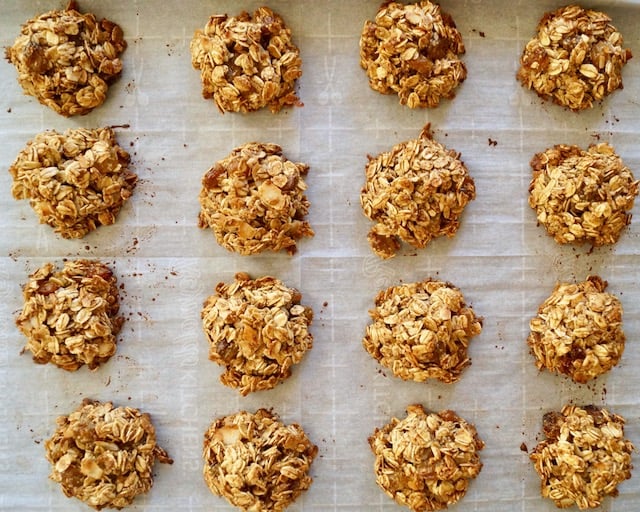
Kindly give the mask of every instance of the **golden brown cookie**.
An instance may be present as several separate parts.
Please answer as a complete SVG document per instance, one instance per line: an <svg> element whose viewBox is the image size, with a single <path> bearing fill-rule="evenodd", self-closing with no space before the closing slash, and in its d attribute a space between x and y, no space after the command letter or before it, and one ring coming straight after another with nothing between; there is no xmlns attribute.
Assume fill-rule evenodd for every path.
<svg viewBox="0 0 640 512"><path fill-rule="evenodd" d="M35 136L18 155L9 170L13 178L12 192L14 199L28 199L41 223L46 223L64 238L81 238L101 225L110 225L115 223L117 216L125 202L132 194L138 178L129 168L130 156L117 142L113 128L106 127L97 129L87 129L81 128L69 129L62 134L52 130L43 132Z"/></svg>
<svg viewBox="0 0 640 512"><path fill-rule="evenodd" d="M533 176L529 186L529 204L536 212L538 221L558 243L587 243L597 246L617 243L623 229L631 222L631 213L638 190L638 184L632 172L608 143L592 144L586 151L574 145L557 145L535 155L531 161Z"/></svg>
<svg viewBox="0 0 640 512"><path fill-rule="evenodd" d="M485 447L474 426L448 409L439 413L428 412L420 405L412 405L407 408L407 417L401 420L394 418L381 429L377 429L368 441L375 456L374 470L377 484L398 503L416 512L425 512L445 509L463 498L471 481L477 477L482 468L479 452Z"/></svg>
<svg viewBox="0 0 640 512"><path fill-rule="evenodd" d="M273 412L260 408L254 415L244 411L215 420L205 434L203 456L205 461L203 472L205 481L212 493L225 498L229 503L245 511L260 512L279 512L284 510L309 488L312 482L309 471L318 449L308 438L303 429L297 424L284 425Z"/></svg>
<svg viewBox="0 0 640 512"><path fill-rule="evenodd" d="M547 439L539 443L530 455L541 481L541 493L543 497L552 499L558 508L567 508L577 505L581 510L599 507L606 496L618 496L618 484L631 477L631 453L634 449L633 444L623 436L625 419L604 409L593 406L580 407L573 405L567 405L559 412L548 412L543 417L543 430Z"/></svg>
<svg viewBox="0 0 640 512"><path fill-rule="evenodd" d="M300 51L292 41L291 33L281 16L267 7L260 7L251 15L244 11L237 16L212 15L203 30L196 30L190 46L193 68L200 70L203 97L214 101L221 112L252 112L267 106L274 113L287 106L303 106L295 92L296 80L302 75Z"/></svg>
<svg viewBox="0 0 640 512"><path fill-rule="evenodd" d="M450 283L429 279L420 282L398 285L379 292L375 299L375 309L368 311L373 322L367 326L363 344L368 353L401 379L422 382L433 377L445 383L458 382L462 372L470 363L467 351L470 340L482 331L482 318L476 316L472 308L467 306L461 291Z"/></svg>
<svg viewBox="0 0 640 512"><path fill-rule="evenodd" d="M361 191L360 202L365 216L375 223L368 235L368 241L374 253L385 259L393 257L400 248L400 240L416 248L423 248L434 238L445 235L452 238L458 230L462 213L466 205L475 198L475 184L467 169L456 152L435 141L426 125L418 139L410 140L393 146L390 151L381 153L374 158L370 157L365 169L365 184Z"/></svg>
<svg viewBox="0 0 640 512"><path fill-rule="evenodd" d="M17 69L19 82L25 92L63 116L84 115L105 102L109 86L121 73L123 65L119 57L127 47L122 30L117 24L106 19L99 20L92 14L81 14L77 9L76 2L71 0L65 10L54 10L27 21L22 27L20 34L11 47L6 48L5 56Z"/></svg>
<svg viewBox="0 0 640 512"><path fill-rule="evenodd" d="M567 375L579 383L584 383L607 372L617 364L623 353L625 344L625 336L622 326L623 308L618 298L605 292L608 283L597 276L589 276L586 281L577 284L567 283L558 283L552 293L539 307L537 316L530 321L530 332L527 341L539 369L545 368L553 372Z"/></svg>
<svg viewBox="0 0 640 512"><path fill-rule="evenodd" d="M622 68L632 56L630 49L624 48L622 36L611 23L611 18L605 13L572 4L545 14L540 20L535 35L526 45L520 60L520 67L516 76L525 88L533 90L542 98L577 111L593 107L594 103L602 100L609 94L622 87Z"/></svg>
<svg viewBox="0 0 640 512"><path fill-rule="evenodd" d="M46 457L52 466L51 479L60 484L65 495L76 498L95 509L112 508L121 509L131 504L136 496L147 493L153 485L153 472L155 461L172 464L172 460L156 442L156 432L149 415L131 407L114 407L110 401L104 403L85 399L75 411L57 419L57 428L52 437L45 442Z"/></svg>
<svg viewBox="0 0 640 512"><path fill-rule="evenodd" d="M422 0L414 3L384 2L378 11L374 21L366 20L360 38L360 65L366 72L371 88L383 94L398 94L401 104L411 108L422 107L436 107L443 98L454 98L454 91L467 76L466 64L459 58L465 51L462 37L450 15L441 11L440 5L427 0Z"/></svg>
<svg viewBox="0 0 640 512"><path fill-rule="evenodd" d="M199 198L201 209L199 216L199 227L212 229L219 244L230 251L245 255L263 252L285 250L292 255L297 251L296 243L300 238L313 236L314 232L305 218L310 205L305 193L307 187L303 177L308 173L308 165L301 163L294 163L283 156L281 147L274 144L248 143L234 149L228 156L214 164L203 177Z"/></svg>
<svg viewBox="0 0 640 512"><path fill-rule="evenodd" d="M17 326L27 338L26 350L32 352L34 361L41 364L50 363L69 371L74 371L86 364L93 371L116 353L117 337L124 321L123 316L118 316L119 302L117 279L106 265L100 262L80 259L65 261L62 270L57 270L53 263L47 263L29 276L29 280L23 289L24 305L16 320Z"/></svg>
<svg viewBox="0 0 640 512"><path fill-rule="evenodd" d="M267 276L252 280L247 273L237 273L232 284L218 283L215 294L206 299L201 312L203 328L209 344L209 359L226 367L220 378L222 383L239 390L243 396L253 391L271 389L291 375L291 367L301 361L306 351L312 347L313 337L309 330L313 315L312 308L300 304L301 295L296 289L290 288L277 279Z"/></svg>

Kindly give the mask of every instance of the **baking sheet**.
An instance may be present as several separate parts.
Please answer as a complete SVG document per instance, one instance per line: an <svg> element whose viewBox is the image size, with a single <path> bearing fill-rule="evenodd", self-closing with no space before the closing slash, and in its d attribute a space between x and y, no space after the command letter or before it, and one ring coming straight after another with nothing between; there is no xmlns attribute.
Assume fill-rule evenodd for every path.
<svg viewBox="0 0 640 512"><path fill-rule="evenodd" d="M298 92L305 106L278 113L220 114L212 103L201 99L199 75L190 65L190 37L213 14L258 8L259 1L81 1L79 8L120 23L129 45L124 55L124 73L101 108L82 118L64 119L21 93L12 65L0 63L0 299L0 395L0 510L89 510L84 504L64 497L57 484L49 481L43 443L53 432L56 416L71 412L85 396L136 407L152 414L159 441L175 460L174 466L157 465L155 485L149 494L136 500L133 510L233 510L223 499L212 496L201 478L201 445L204 432L214 418L243 409L272 408L287 422L300 422L320 450L311 472L315 482L290 511L402 511L375 485L367 437L393 415L403 418L407 404L421 403L430 410L452 409L475 424L486 445L481 457L485 466L462 502L450 510L497 511L552 511L555 505L539 497L539 481L523 448L532 449L540 438L541 414L569 402L604 405L627 419L626 434L640 448L639 306L640 220L634 221L615 247L593 249L559 246L536 225L534 213L526 204L530 156L553 144L609 141L636 175L640 175L640 7L637 2L585 2L584 6L605 6L637 57L624 68L624 88L591 111L576 114L542 102L515 81L519 55L542 13L560 5L556 2L453 0L443 2L464 36L468 77L454 99L433 110L410 110L371 90L358 63L358 38L364 20L375 16L378 0L270 1L292 29L304 61ZM8 168L20 149L40 130L127 124L118 130L120 143L130 151L141 182L116 223L77 241L60 239L49 227L39 225L27 202L11 199ZM425 250L406 250L389 262L372 255L365 238L370 225L358 207L366 157L416 135L430 122L436 139L460 152L476 182L477 199L468 206L456 238L435 240ZM305 303L314 307L314 346L286 384L245 397L219 383L220 368L207 360L207 345L198 320L201 304L218 281L229 281L237 270L257 276L271 274L300 289ZM254 140L279 143L290 159L309 163L308 192L315 238L301 241L297 255L275 254L241 257L219 248L211 233L196 228L201 175L235 146ZM124 287L121 307L126 318L117 355L96 372L67 373L54 367L34 365L28 354L20 355L24 341L12 322L21 306L20 286L43 262L75 257L99 258L112 266ZM484 321L484 330L470 345L471 364L457 385L405 383L379 367L360 346L377 290L430 276L453 281ZM528 321L558 280L581 280L590 274L600 274L625 307L624 326L628 342L622 361L610 374L584 386L536 370L525 343ZM53 1L1 1L0 6L0 45L10 46L25 19L66 3ZM640 474L619 486L620 496L603 504L604 511L634 511L640 502Z"/></svg>

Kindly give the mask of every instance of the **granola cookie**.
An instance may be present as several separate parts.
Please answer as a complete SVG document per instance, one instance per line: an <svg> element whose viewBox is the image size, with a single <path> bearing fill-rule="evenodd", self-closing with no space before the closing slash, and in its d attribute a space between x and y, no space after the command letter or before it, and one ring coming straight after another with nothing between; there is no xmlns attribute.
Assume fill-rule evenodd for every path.
<svg viewBox="0 0 640 512"><path fill-rule="evenodd" d="M75 1L71 1L65 10L48 12L27 21L22 27L20 34L11 47L6 48L5 56L17 69L19 82L26 95L34 96L38 101L64 116L84 115L105 102L109 86L121 73L123 65L119 57L127 45L120 27L107 19L97 20L93 14L81 14L77 9Z"/></svg>
<svg viewBox="0 0 640 512"><path fill-rule="evenodd" d="M608 283L597 276L589 276L586 281L577 284L567 283L558 283L552 293L539 307L537 316L530 321L530 332L527 341L539 369L545 368L553 372L567 375L578 383L584 383L607 372L617 364L623 353L625 344L625 336L622 326L623 308L618 298L605 292Z"/></svg>
<svg viewBox="0 0 640 512"><path fill-rule="evenodd" d="M538 221L558 243L588 243L599 246L616 243L625 227L631 222L631 210L638 192L638 182L631 171L608 143L598 143L590 146L586 151L574 145L557 145L535 155L531 161L533 175L529 188L529 204L536 212Z"/></svg>
<svg viewBox="0 0 640 512"><path fill-rule="evenodd" d="M153 485L153 469L155 461L172 464L172 460L156 442L156 433L149 414L130 407L114 407L111 402L103 403L86 399L75 411L57 419L57 428L52 437L45 442L46 457L52 466L51 479L60 484L65 495L76 498L95 509L112 508L121 509L131 504L136 496L147 493Z"/></svg>
<svg viewBox="0 0 640 512"><path fill-rule="evenodd" d="M306 351L312 347L313 337L309 330L313 315L312 308L300 304L301 295L296 289L290 288L280 281L268 276L253 280L245 273L237 273L233 284L218 283L215 294L207 298L201 311L202 325L209 344L209 359L226 367L219 380L227 386L238 389L243 396L253 391L271 389L291 375L291 367L301 361Z"/></svg>
<svg viewBox="0 0 640 512"><path fill-rule="evenodd" d="M543 418L543 430L547 439L539 443L529 456L541 480L541 492L542 496L553 500L558 508L567 508L577 505L581 510L599 507L606 496L614 497L618 495L617 485L631 477L631 453L635 448L629 440L624 438L624 418L611 413L605 409L593 406L580 407L573 405L567 405L559 412L547 412Z"/></svg>
<svg viewBox="0 0 640 512"><path fill-rule="evenodd" d="M366 20L360 39L360 65L366 72L371 88L383 94L398 94L401 104L411 108L424 107L436 107L443 98L450 99L454 97L454 90L466 79L467 71L464 62L459 58L465 51L462 37L450 15L441 11L440 6L427 0L409 4L385 1L379 9L374 21Z"/></svg>
<svg viewBox="0 0 640 512"><path fill-rule="evenodd" d="M271 411L260 409L254 414L244 411L215 420L204 435L203 457L205 461L203 472L205 481L212 493L225 498L229 503L245 511L262 512L279 512L285 510L313 483L308 471L319 450L308 438L303 429L297 424L286 425Z"/></svg>
<svg viewBox="0 0 640 512"><path fill-rule="evenodd" d="M29 280L23 288L24 305L15 322L28 341L24 349L30 351L35 362L41 364L51 363L68 371L75 371L85 364L93 371L116 353L117 338L124 321L123 316L118 316L119 304L117 280L108 266L100 262L81 259L65 261L62 270L56 269L53 263L47 263L29 276Z"/></svg>
<svg viewBox="0 0 640 512"><path fill-rule="evenodd" d="M466 205L475 198L475 184L458 154L434 140L427 125L418 138L395 145L390 151L382 153L374 158L370 157L365 169L365 184L361 191L360 202L365 216L375 223L368 235L368 241L374 253L384 259L393 257L400 248L400 240L418 248L423 248L434 238L445 235L451 238L457 232L461 215Z"/></svg>
<svg viewBox="0 0 640 512"><path fill-rule="evenodd" d="M470 363L467 350L470 340L481 332L483 319L476 316L472 308L467 306L459 289L449 283L430 279L419 282L394 286L378 293L375 299L375 309L368 311L373 322L367 326L363 344L368 353L397 376L405 380L423 382L430 378L435 378L445 383L451 383L459 380L462 372Z"/></svg>
<svg viewBox="0 0 640 512"><path fill-rule="evenodd" d="M614 91L622 88L622 68L632 56L631 50L623 47L623 37L611 23L611 18L603 12L583 8L577 5L569 5L545 14L539 22L536 34L526 45L520 60L520 67L517 73L518 80L528 89L532 89L542 98L576 111L588 109Z"/></svg>
<svg viewBox="0 0 640 512"><path fill-rule="evenodd" d="M407 417L401 420L394 418L381 429L377 429L368 441L375 456L374 470L377 484L398 503L416 512L442 510L462 499L466 493L470 482L477 477L483 467L478 453L485 447L483 441L479 438L475 427L449 409L438 413L428 412L420 405L412 405L407 408Z"/></svg>
<svg viewBox="0 0 640 512"><path fill-rule="evenodd" d="M251 15L244 11L237 16L212 15L203 30L197 29L190 44L193 68L200 70L203 98L213 100L221 112L252 112L267 106L274 114L287 106L303 106L295 92L296 80L302 75L300 51L291 39L291 31L286 25L282 17L267 7L260 7Z"/></svg>
<svg viewBox="0 0 640 512"><path fill-rule="evenodd" d="M315 235L310 225L304 218L308 212L310 204L305 194L306 184L303 178L308 173L308 164L290 162L284 155L279 145L253 142L237 147L225 158L219 161L204 175L199 199L201 207L199 218L199 227L212 229L219 244L230 251L245 255L255 254L260 252L285 250L290 254L295 254L297 240Z"/></svg>
<svg viewBox="0 0 640 512"><path fill-rule="evenodd" d="M106 127L97 129L71 128L62 134L52 130L43 132L35 136L18 155L9 170L13 178L12 194L15 199L28 199L40 222L49 225L64 238L70 239L81 238L101 225L110 225L115 223L117 216L125 202L132 194L138 178L128 167L130 160L129 154L118 145L112 128Z"/></svg>

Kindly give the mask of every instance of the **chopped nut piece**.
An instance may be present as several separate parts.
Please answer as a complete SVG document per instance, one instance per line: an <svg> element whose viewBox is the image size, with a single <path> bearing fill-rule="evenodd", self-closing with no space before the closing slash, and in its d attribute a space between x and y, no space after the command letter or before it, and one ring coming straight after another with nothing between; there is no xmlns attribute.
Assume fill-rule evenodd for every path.
<svg viewBox="0 0 640 512"><path fill-rule="evenodd" d="M308 173L308 165L301 163L294 163L285 158L280 147L274 144L249 143L234 149L225 159L219 161L204 175L199 199L201 206L199 217L199 227L212 229L219 244L231 251L246 255L258 253L269 250L276 252L284 249L290 254L296 253L296 241L314 234L308 222L304 220L310 205L305 193L306 185L302 177Z"/></svg>
<svg viewBox="0 0 640 512"><path fill-rule="evenodd" d="M292 366L300 362L313 343L313 335L308 331L313 315L311 308L300 304L301 295L296 289L286 287L281 281L269 276L254 280L244 273L237 273L232 284L218 283L215 294L207 298L201 312L204 331L209 342L209 359L227 368L221 377L221 382L229 387L237 388L243 396L253 391L270 389L290 376Z"/></svg>
<svg viewBox="0 0 640 512"><path fill-rule="evenodd" d="M407 406L407 417L402 420L394 418L381 429L377 429L368 441L375 456L374 470L377 484L398 503L416 512L442 510L459 501L466 494L470 481L476 478L482 469L479 452L485 447L474 426L448 409L439 413L427 413L421 405Z"/></svg>
<svg viewBox="0 0 640 512"><path fill-rule="evenodd" d="M411 108L424 107L436 107L443 98L454 98L454 89L467 78L467 70L459 56L465 52L462 37L450 15L442 12L439 5L426 0L407 5L397 2L384 2L378 11L374 21L365 21L360 40L360 65L366 71L371 88L384 94L398 93L400 103Z"/></svg>
<svg viewBox="0 0 640 512"><path fill-rule="evenodd" d="M205 434L203 451L204 465L203 472L205 481L212 493L225 498L229 503L245 511L260 512L279 512L284 510L297 499L299 495L310 487L312 479L309 475L310 467L319 449L310 441L301 427L296 424L284 425L275 414L264 409L260 409L254 414L244 411L215 420Z"/></svg>
<svg viewBox="0 0 640 512"><path fill-rule="evenodd" d="M536 360L536 366L540 369L546 368L550 371L568 375L576 382L584 383L607 372L617 364L623 352L625 344L625 337L622 327L623 308L619 300L614 296L605 292L608 283L597 276L589 276L586 281L576 284L558 283L551 295L540 305L537 316L530 321L530 334L527 341Z"/></svg>
<svg viewBox="0 0 640 512"><path fill-rule="evenodd" d="M449 283L428 279L424 281L391 287L377 294L375 301L376 308L368 312L373 322L367 327L363 344L368 353L400 378L422 382L432 377L446 383L459 381L462 371L471 363L466 352L471 338L479 334L482 328L482 318L476 317L472 308L466 306L462 292Z"/></svg>
<svg viewBox="0 0 640 512"><path fill-rule="evenodd" d="M14 199L28 199L41 222L49 225L64 238L81 238L101 225L110 225L115 223L117 216L125 201L131 196L138 177L129 170L130 155L117 144L113 129L106 127L99 129L70 129L62 134L55 131L45 131L35 136L19 154L9 169L13 179L12 192Z"/></svg>
<svg viewBox="0 0 640 512"><path fill-rule="evenodd" d="M21 33L12 47L6 47L6 57L17 69L19 82L26 94L35 97L38 101L64 116L84 115L105 102L109 85L119 76L122 70L122 63L119 56L127 47L122 30L117 24L105 19L98 21L93 14L78 13L75 1L71 1L66 9L61 11L51 11L29 20L22 26Z"/></svg>
<svg viewBox="0 0 640 512"><path fill-rule="evenodd" d="M296 81L302 74L300 52L291 39L291 32L280 15L265 7L260 7L251 15L245 11L236 17L212 15L203 30L197 29L190 44L193 68L201 70L202 94L205 99L213 99L220 111L249 112L268 107L275 113L287 106L303 106L295 92Z"/></svg>
<svg viewBox="0 0 640 512"><path fill-rule="evenodd" d="M15 323L28 340L25 349L32 352L34 362L42 364L50 362L68 371L74 371L86 364L92 370L96 369L116 352L117 336L124 321L124 317L118 316L119 302L117 280L110 269L102 263L88 260L65 261L63 270L57 271L52 263L48 263L30 275L29 280L23 289L24 305Z"/></svg>
<svg viewBox="0 0 640 512"><path fill-rule="evenodd" d="M452 237L458 231L460 217L466 205L475 198L475 184L466 167L459 159L459 154L434 141L427 125L418 138L395 145L389 152L384 152L374 158L370 158L365 168L366 180L360 196L360 201L364 215L376 223L367 236L372 250L383 259L392 258L400 247L399 239L417 248L423 248L435 237L446 235Z"/></svg>
<svg viewBox="0 0 640 512"><path fill-rule="evenodd" d="M585 151L574 145L557 145L533 156L531 162L533 177L529 186L529 204L536 212L538 221L558 243L590 243L595 246L617 243L623 229L631 222L631 210L638 192L638 181L609 144L601 143L591 146Z"/></svg>
<svg viewBox="0 0 640 512"><path fill-rule="evenodd" d="M570 5L545 14L539 22L536 35L526 45L521 58L517 77L524 87L535 90L540 97L577 111L589 108L614 91L622 88L622 68L632 56L630 49L624 49L622 36L611 23L611 18L603 12L583 8L577 5Z"/></svg>
<svg viewBox="0 0 640 512"><path fill-rule="evenodd" d="M566 405L561 412L550 412L545 414L543 419L544 431L547 439L539 443L530 455L541 481L541 492L542 496L553 500L558 508L568 508L576 505L583 510L600 506L606 496L614 497L618 495L617 485L631 477L631 453L634 449L633 443L624 438L624 418L594 406L580 407L572 405Z"/></svg>
<svg viewBox="0 0 640 512"><path fill-rule="evenodd" d="M162 448L156 444L156 434L149 415L131 407L114 407L111 402L103 403L86 399L75 411L57 419L57 428L52 437L45 442L46 457L52 466L51 479L61 485L66 497L75 497L96 510L107 508L121 509L131 504L136 496L148 492L153 484L153 468L155 461L172 464L172 460Z"/></svg>

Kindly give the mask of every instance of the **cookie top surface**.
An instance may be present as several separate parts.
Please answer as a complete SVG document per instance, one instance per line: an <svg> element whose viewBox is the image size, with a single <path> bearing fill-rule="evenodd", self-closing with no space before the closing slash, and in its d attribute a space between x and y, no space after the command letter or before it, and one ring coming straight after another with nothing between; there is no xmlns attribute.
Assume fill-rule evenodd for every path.
<svg viewBox="0 0 640 512"><path fill-rule="evenodd" d="M446 383L459 381L462 372L470 363L467 351L470 340L482 331L482 318L477 317L472 308L468 307L460 290L449 283L428 279L421 282L393 286L378 293L375 299L375 308L369 312L372 322L367 326L363 344L368 353L401 379L421 382L434 378Z"/></svg>
<svg viewBox="0 0 640 512"><path fill-rule="evenodd" d="M25 350L32 352L34 361L41 364L50 363L69 371L74 371L84 365L94 370L116 353L117 336L124 321L124 317L118 316L119 298L116 278L106 264L88 260L67 260L60 271L51 263L47 263L29 276L29 280L23 288L24 305L16 320L17 326L27 339Z"/></svg>
<svg viewBox="0 0 640 512"><path fill-rule="evenodd" d="M203 451L204 465L203 472L205 481L212 493L225 498L229 503L244 510L259 512L279 512L284 510L296 500L300 494L309 488L312 482L309 471L319 449L309 439L303 429L297 424L284 425L274 413L260 408L254 414L244 411L217 419L213 422L205 433Z"/></svg>
<svg viewBox="0 0 640 512"><path fill-rule="evenodd" d="M237 16L212 15L203 30L196 30L190 45L193 68L200 70L203 98L212 98L221 112L252 112L267 106L274 113L287 106L303 106L295 92L296 80L302 75L300 51L292 40L291 31L286 25L282 17L267 7L260 7L251 15L245 11Z"/></svg>
<svg viewBox="0 0 640 512"><path fill-rule="evenodd" d="M121 28L115 23L106 19L97 20L93 14L81 14L77 9L73 0L66 9L50 11L25 22L14 44L6 49L6 57L17 69L19 82L25 93L35 97L38 101L64 116L85 115L105 101L109 85L121 74L123 64L119 57L127 47Z"/></svg>
<svg viewBox="0 0 640 512"><path fill-rule="evenodd" d="M475 198L475 184L467 169L456 152L433 140L428 125L418 138L397 144L390 150L370 159L365 168L365 183L360 195L360 203L365 216L375 223L368 235L368 240L373 252L384 259L393 257L400 248L400 240L416 248L423 248L434 238L445 235L451 237L458 231L461 215L466 205Z"/></svg>
<svg viewBox="0 0 640 512"><path fill-rule="evenodd" d="M46 458L52 465L51 479L59 483L66 496L76 498L95 509L112 508L121 509L131 504L136 496L148 492L153 484L153 471L155 462L169 463L173 462L164 450L157 445L155 429L149 415L131 407L114 407L112 403L86 400L74 412L57 418L57 428L51 438L45 441Z"/></svg>
<svg viewBox="0 0 640 512"><path fill-rule="evenodd" d="M527 341L536 360L536 364L539 369L546 368L550 371L567 375L579 383L584 383L607 372L617 364L623 353L625 344L625 336L622 326L623 308L618 298L605 292L608 283L597 276L590 276L586 281L575 284L569 283L558 283L550 296L540 305L537 316L530 321L530 332Z"/></svg>
<svg viewBox="0 0 640 512"><path fill-rule="evenodd" d="M614 497L618 495L617 485L631 477L631 454L634 449L633 444L624 437L624 419L604 409L593 406L582 407L567 405L559 412L550 412L545 414L543 420L543 428L546 439L539 443L530 455L541 481L541 493L543 497L552 499L558 508L566 508L576 505L583 510L600 506L606 496Z"/></svg>
<svg viewBox="0 0 640 512"><path fill-rule="evenodd" d="M535 155L530 162L533 174L529 187L529 204L536 212L538 221L558 243L587 243L598 246L616 243L625 227L631 222L631 210L638 192L638 182L631 171L608 143L598 143L584 150L574 145L559 144Z"/></svg>
<svg viewBox="0 0 640 512"><path fill-rule="evenodd" d="M128 153L118 145L113 128L106 127L96 129L74 128L61 133L52 130L43 132L35 136L18 155L8 170L13 178L12 191L14 199L28 199L41 222L49 225L64 238L81 238L101 225L110 225L115 223L118 214L126 201L132 194L138 178L129 168L130 157Z"/></svg>
<svg viewBox="0 0 640 512"><path fill-rule="evenodd" d="M545 14L540 20L535 36L526 44L521 57L517 77L525 88L532 89L541 97L575 111L591 108L615 90L622 88L622 69L632 55L630 50L623 47L623 37L611 23L611 18L605 13L590 9L585 9L577 5L569 5Z"/></svg>
<svg viewBox="0 0 640 512"><path fill-rule="evenodd" d="M368 441L375 456L374 470L377 484L395 501L416 512L425 512L445 509L462 499L467 492L470 481L476 478L482 469L479 452L485 447L474 426L449 409L438 413L428 412L420 405L412 405L407 408L407 416L401 420L394 418L381 429L377 429Z"/></svg>
<svg viewBox="0 0 640 512"><path fill-rule="evenodd" d="M385 2L379 9L374 20L365 22L360 39L360 65L366 72L371 88L384 94L397 93L401 103L411 108L424 107L436 107L443 98L454 98L454 91L467 76L467 70L460 56L465 50L461 35L450 15L442 12L440 6L427 0L406 5L399 2Z"/></svg>
<svg viewBox="0 0 640 512"><path fill-rule="evenodd" d="M310 205L305 193L307 187L303 178L308 172L307 164L291 162L283 156L281 146L265 143L248 143L234 149L228 156L214 164L203 177L199 198L201 209L199 216L199 227L212 229L219 244L230 251L245 255L255 254L260 252L285 250L292 255L297 251L296 241L304 237L310 237L314 234L309 223L304 219L309 210Z"/></svg>
<svg viewBox="0 0 640 512"><path fill-rule="evenodd" d="M219 283L216 287L216 293L207 298L201 311L202 325L209 344L209 359L226 367L221 379L223 384L238 389L243 396L253 391L271 389L291 375L291 367L300 362L313 343L313 337L309 330L313 315L311 308L300 304L301 295L297 290L288 287L277 279L268 276L253 280L245 273L237 273L233 283Z"/></svg>

